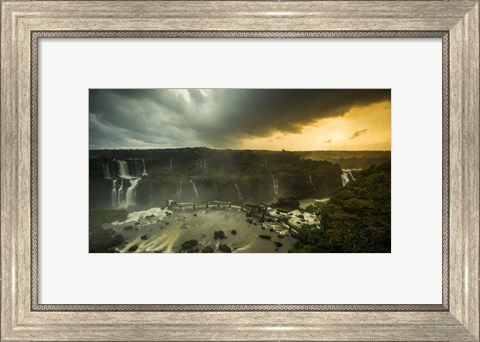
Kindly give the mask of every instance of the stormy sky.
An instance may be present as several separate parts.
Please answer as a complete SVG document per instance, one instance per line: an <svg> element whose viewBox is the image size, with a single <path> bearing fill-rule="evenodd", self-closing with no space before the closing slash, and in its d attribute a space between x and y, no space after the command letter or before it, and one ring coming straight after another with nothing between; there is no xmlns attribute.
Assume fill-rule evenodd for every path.
<svg viewBox="0 0 480 342"><path fill-rule="evenodd" d="M89 94L89 149L122 149L196 147L229 148L305 150L338 149L348 150L375 149L390 150L390 89L384 89L109 89L90 89Z"/></svg>

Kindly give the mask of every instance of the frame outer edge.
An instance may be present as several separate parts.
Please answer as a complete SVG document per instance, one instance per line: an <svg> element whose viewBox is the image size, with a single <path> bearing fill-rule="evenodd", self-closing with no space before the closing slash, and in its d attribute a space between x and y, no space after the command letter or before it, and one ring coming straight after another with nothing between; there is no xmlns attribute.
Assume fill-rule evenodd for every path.
<svg viewBox="0 0 480 342"><path fill-rule="evenodd" d="M450 209L450 225L458 229L451 229L451 244L454 248L450 248L450 311L459 322L463 324L478 341L480 337L479 322L479 214L480 207L479 196L480 185L479 180L479 53L479 7L477 3L471 11L450 31L450 46L451 50L450 63L451 72L450 95L451 100L450 107L451 118L450 133L450 160L451 170L450 192L451 196Z"/></svg>
<svg viewBox="0 0 480 342"><path fill-rule="evenodd" d="M329 313L305 315L312 318L304 321L305 326L300 328L301 318L297 315L297 328L292 331L275 330L276 326L272 326L273 331L260 327L247 328L252 322L247 319L248 313L212 313L204 315L212 320L206 323L197 314L191 324L198 324L198 332L204 331L205 335L192 338L195 332L180 331L181 326L176 324L177 334L171 330L176 328L164 321L169 317L189 321L190 315L185 313L166 314L153 332L149 326L141 324L129 330L119 330L113 322L120 317L132 324L137 320L133 317L129 319L124 315L94 313L88 314L32 313L26 306L24 289L29 286L29 275L24 274L30 265L25 263L29 241L19 241L24 235L25 224L30 220L30 216L20 218L19 212L29 212L30 208L18 207L19 201L27 199L29 192L28 185L24 184L29 171L25 166L25 153L29 148L29 143L25 137L18 136L29 133L29 86L25 80L29 74L25 63L28 59L28 33L19 34L20 28L24 30L12 8L16 4L2 2L1 45L1 109L0 146L1 188L0 192L1 258L1 340L50 340L54 339L77 340L109 340L110 336L120 341L125 338L148 339L217 339L221 337L233 340L244 339L319 339L331 338L334 331L340 339L351 340L366 338L352 333L366 330L372 340L405 340L470 340L461 326L452 322L448 313L426 314L427 322L418 323L421 313L384 314L385 317L412 317L410 322L399 323L377 318L377 325L374 320L375 315L353 313L339 316L345 325L345 318L369 317L364 328L353 323L345 327L331 325L322 327L319 319L329 317ZM455 222L464 229L456 236L457 250L462 245L460 254L449 254L456 259L450 274L451 314L479 340L478 303L478 212L479 204L478 161L479 123L478 114L478 2L465 19L451 30L451 51L458 48L457 54L450 59L456 63L450 75L456 74L459 80L466 76L465 82L456 81L451 83L452 113L461 113L459 121L451 120L451 140L454 136L459 145L450 140L451 163L459 163L455 176L456 183L451 185L452 196L451 203L457 206L450 222ZM80 322L87 317L100 323L80 326ZM286 317L288 313L271 315L271 319L258 320L275 322L275 318ZM111 317L110 323L103 323L100 318ZM223 322L222 327L215 328L215 323ZM56 317L60 318L61 324L51 320ZM266 317L269 313L259 313L258 317ZM473 56L469 55L472 47L476 47ZM66 323L69 318L81 320ZM460 287L452 289L452 285L459 283ZM225 325L227 319L233 319L232 323ZM19 142L27 144L18 147ZM453 196L456 191L462 195ZM141 313L130 313L136 316Z"/></svg>
<svg viewBox="0 0 480 342"><path fill-rule="evenodd" d="M0 335L1 340L7 339L12 334L17 322L17 313L15 302L18 292L16 280L16 265L17 261L14 249L16 238L14 227L18 225L18 211L12 198L16 198L17 186L15 169L9 165L10 160L16 161L18 155L14 143L18 138L17 130L18 124L16 113L15 93L18 85L14 83L17 72L15 60L16 46L16 32L14 28L16 21L15 15L11 7L1 2L1 85L0 108L1 112L0 121L0 221L1 288Z"/></svg>

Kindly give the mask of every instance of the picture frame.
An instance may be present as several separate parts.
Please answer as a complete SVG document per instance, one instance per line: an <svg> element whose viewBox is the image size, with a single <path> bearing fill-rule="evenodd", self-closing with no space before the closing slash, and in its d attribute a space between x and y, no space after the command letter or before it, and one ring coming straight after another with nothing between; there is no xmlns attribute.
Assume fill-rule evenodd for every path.
<svg viewBox="0 0 480 342"><path fill-rule="evenodd" d="M480 340L479 281L480 206L479 157L479 1L308 1L286 2L248 1L44 1L40 2L2 1L1 52L1 124L0 128L1 220L1 341L126 341L263 340L386 341L476 341ZM443 163L448 172L443 173L444 228L443 303L438 305L200 305L169 306L163 305L40 305L37 296L37 181L38 95L37 44L40 37L98 38L173 37L224 38L256 37L291 38L299 37L400 38L438 37L443 41L443 86L444 134Z"/></svg>

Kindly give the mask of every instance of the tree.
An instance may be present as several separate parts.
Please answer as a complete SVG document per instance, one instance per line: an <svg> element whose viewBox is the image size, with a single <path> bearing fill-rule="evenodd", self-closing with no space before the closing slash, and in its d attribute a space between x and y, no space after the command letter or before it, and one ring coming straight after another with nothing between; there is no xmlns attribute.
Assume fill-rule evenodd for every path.
<svg viewBox="0 0 480 342"><path fill-rule="evenodd" d="M377 166L373 166L366 170L359 172L355 181L349 183L333 195L328 202L321 209L321 229L301 229L298 235L298 241L291 252L326 252L349 253L388 253L391 249L391 180L390 161Z"/></svg>

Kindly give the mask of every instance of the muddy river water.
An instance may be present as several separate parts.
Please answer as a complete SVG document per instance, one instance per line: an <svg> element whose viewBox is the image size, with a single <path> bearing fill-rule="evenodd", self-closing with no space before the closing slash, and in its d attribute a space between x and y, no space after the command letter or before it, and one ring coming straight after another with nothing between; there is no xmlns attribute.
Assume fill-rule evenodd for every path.
<svg viewBox="0 0 480 342"><path fill-rule="evenodd" d="M279 222L275 219L264 222L258 218L248 217L244 211L237 207L221 209L180 210L169 210L165 208L153 208L143 211L131 212L125 221L112 223L108 226L124 236L126 242L120 247L116 249L120 252L175 252L186 251L181 245L188 241L196 240L197 244L189 251L200 252L208 245L215 252L219 252L220 244L226 245L235 253L245 252L254 253L274 253L287 252L294 244L296 239L291 236L292 232L286 224ZM214 239L214 232L220 230L224 232L226 238Z"/></svg>

